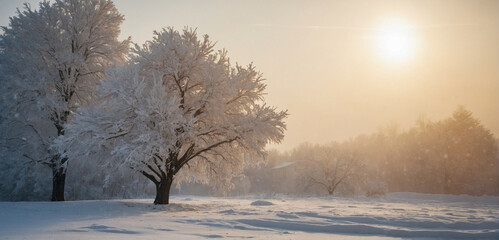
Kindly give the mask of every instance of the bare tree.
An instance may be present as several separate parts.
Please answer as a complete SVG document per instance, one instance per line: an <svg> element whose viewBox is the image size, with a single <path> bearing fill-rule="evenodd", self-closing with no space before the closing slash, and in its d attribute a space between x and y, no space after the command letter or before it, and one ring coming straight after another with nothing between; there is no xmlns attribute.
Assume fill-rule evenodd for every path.
<svg viewBox="0 0 499 240"><path fill-rule="evenodd" d="M331 144L333 145L317 146L310 147L308 159L302 163L307 165L304 178L307 186L317 185L326 191L329 195L333 195L340 185L348 183L355 175L355 168L358 167L359 159L356 153L343 147L343 148L337 144Z"/></svg>

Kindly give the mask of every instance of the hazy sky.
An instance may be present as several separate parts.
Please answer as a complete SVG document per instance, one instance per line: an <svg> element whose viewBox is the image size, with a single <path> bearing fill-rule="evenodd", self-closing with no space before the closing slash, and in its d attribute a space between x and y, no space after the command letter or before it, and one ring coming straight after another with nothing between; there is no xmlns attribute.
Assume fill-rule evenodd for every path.
<svg viewBox="0 0 499 240"><path fill-rule="evenodd" d="M375 132L379 126L395 123L404 128L412 125L421 116L436 120L449 116L459 104L466 106L498 137L499 133L499 0L483 1L479 0L423 1L346 1L342 0L308 1L273 0L245 1L211 1L115 0L117 7L126 18L122 28L122 37L131 36L134 42L142 43L152 37L152 31L171 26L179 29L185 26L197 27L199 34L207 34L216 42L218 48L227 48L232 61L245 65L252 61L268 81L267 102L280 108L289 110L290 115L287 120L288 130L283 144L274 147L283 150L291 149L302 142L325 143L334 140L344 140L362 134ZM1 0L0 25L8 25L8 19L24 1L19 0ZM38 0L29 2L36 7ZM396 51L395 57L389 51Z"/></svg>

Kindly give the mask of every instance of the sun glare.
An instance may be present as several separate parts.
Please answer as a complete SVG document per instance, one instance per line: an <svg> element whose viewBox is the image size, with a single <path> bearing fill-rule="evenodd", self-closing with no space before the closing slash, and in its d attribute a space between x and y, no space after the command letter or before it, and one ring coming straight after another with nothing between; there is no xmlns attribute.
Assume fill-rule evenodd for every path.
<svg viewBox="0 0 499 240"><path fill-rule="evenodd" d="M409 27L403 25L399 23L392 23L380 28L378 34L379 34L377 39L380 52L383 57L389 60L396 61L400 61L408 58L412 55L413 51L414 45L413 37L410 31Z"/></svg>

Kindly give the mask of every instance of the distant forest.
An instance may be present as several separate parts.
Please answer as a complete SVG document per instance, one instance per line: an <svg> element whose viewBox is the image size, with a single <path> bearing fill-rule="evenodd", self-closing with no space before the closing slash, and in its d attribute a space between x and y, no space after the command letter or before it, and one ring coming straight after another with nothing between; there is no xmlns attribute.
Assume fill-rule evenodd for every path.
<svg viewBox="0 0 499 240"><path fill-rule="evenodd" d="M294 194L329 194L352 195L362 194L370 196L383 194L387 192L407 192L480 195L499 195L499 156L498 151L499 141L470 112L460 105L450 117L435 122L424 118L419 119L412 128L402 131L395 126L384 127L372 134L359 136L349 141L321 145L303 144L289 152L283 153L274 151L269 154L267 165L246 170L246 176L249 180L249 192L256 193L260 192Z"/></svg>

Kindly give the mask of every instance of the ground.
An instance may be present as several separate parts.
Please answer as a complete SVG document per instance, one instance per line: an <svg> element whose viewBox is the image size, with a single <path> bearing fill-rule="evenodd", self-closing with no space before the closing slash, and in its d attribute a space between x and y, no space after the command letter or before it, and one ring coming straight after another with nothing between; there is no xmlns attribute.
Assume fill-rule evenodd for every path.
<svg viewBox="0 0 499 240"><path fill-rule="evenodd" d="M169 206L154 206L151 199L50 202L0 202L0 238L5 239L175 239L200 239L215 238L238 239L369 239L454 239L462 238L475 239L499 239L499 197L479 197L401 193L393 193L381 198L341 198L335 197L313 198L304 198L277 196L267 197L248 197L226 198L183 196L173 196Z"/></svg>

